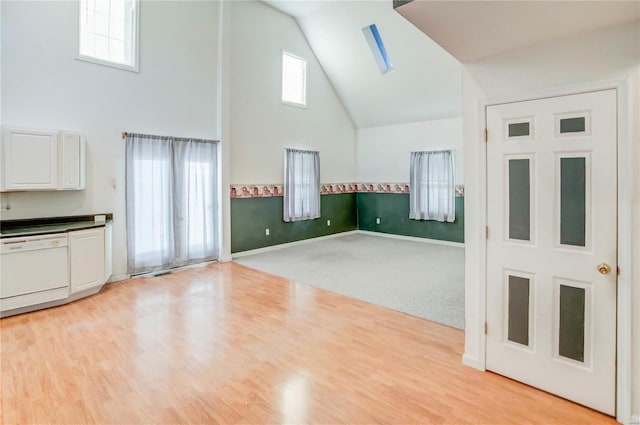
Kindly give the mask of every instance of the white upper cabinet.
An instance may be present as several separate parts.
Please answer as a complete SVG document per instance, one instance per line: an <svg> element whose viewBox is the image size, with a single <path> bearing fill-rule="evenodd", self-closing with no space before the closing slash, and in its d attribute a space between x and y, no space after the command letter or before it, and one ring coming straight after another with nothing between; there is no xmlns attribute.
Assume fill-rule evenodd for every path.
<svg viewBox="0 0 640 425"><path fill-rule="evenodd" d="M85 186L84 182L85 172L84 168L85 164L85 146L82 139L79 134L68 132L60 132L60 146L62 150L61 155L59 155L60 170L59 175L61 179L61 189L66 190L83 189Z"/></svg>
<svg viewBox="0 0 640 425"><path fill-rule="evenodd" d="M84 189L85 183L85 143L80 134L69 132L17 129L13 128L4 128L2 132L2 145L0 149L0 191L70 190Z"/></svg>
<svg viewBox="0 0 640 425"><path fill-rule="evenodd" d="M4 190L56 190L58 186L58 132L9 129L4 129L3 134L2 158Z"/></svg>

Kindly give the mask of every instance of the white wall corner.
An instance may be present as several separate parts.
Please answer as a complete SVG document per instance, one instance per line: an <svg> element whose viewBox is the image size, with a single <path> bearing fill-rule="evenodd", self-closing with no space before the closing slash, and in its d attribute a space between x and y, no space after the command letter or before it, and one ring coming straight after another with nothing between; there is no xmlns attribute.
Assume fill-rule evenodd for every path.
<svg viewBox="0 0 640 425"><path fill-rule="evenodd" d="M640 425L640 414L633 414L628 425Z"/></svg>
<svg viewBox="0 0 640 425"><path fill-rule="evenodd" d="M462 363L466 366L479 370L483 371L486 369L480 363L479 359L477 357L464 353L462 357Z"/></svg>
<svg viewBox="0 0 640 425"><path fill-rule="evenodd" d="M216 102L217 106L217 126L220 143L220 157L219 178L220 184L219 207L220 239L219 243L220 249L219 262L225 262L231 261L231 214L230 207L231 201L230 197L231 163L231 133L230 128L231 107L230 103L231 95L231 84L230 80L231 64L231 5L221 1L219 5L218 24L218 52L217 61L218 73Z"/></svg>

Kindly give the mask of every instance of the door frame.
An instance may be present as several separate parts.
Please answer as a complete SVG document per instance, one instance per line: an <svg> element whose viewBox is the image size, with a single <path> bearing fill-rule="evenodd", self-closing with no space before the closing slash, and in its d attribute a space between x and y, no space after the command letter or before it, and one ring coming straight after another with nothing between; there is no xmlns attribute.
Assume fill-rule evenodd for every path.
<svg viewBox="0 0 640 425"><path fill-rule="evenodd" d="M487 107L504 104L535 100L612 89L616 89L617 103L617 152L618 184L617 233L618 265L620 269L617 282L617 325L616 420L625 424L631 421L632 369L632 259L632 160L631 121L629 115L629 82L625 80L609 80L585 84L558 88L512 98L492 99L480 102L478 106L478 143L484 143L477 161L479 173L478 192L480 223L486 226L488 221L487 184L487 145L484 141L484 132L486 127ZM478 358L473 362L464 362L481 370L486 370L486 337L485 332L487 288L487 244L486 237L479 247L478 296L476 300L477 320L467 324L477 336L477 348Z"/></svg>

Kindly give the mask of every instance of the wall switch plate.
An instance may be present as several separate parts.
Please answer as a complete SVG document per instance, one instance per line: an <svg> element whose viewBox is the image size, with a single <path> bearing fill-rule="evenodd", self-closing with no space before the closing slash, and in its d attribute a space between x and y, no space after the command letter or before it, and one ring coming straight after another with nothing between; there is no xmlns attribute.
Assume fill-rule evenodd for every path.
<svg viewBox="0 0 640 425"><path fill-rule="evenodd" d="M327 226L330 226L331 224L331 220L327 220Z"/></svg>
<svg viewBox="0 0 640 425"><path fill-rule="evenodd" d="M265 230L265 235L268 236L270 235L270 230L271 229L267 228Z"/></svg>
<svg viewBox="0 0 640 425"><path fill-rule="evenodd" d="M106 216L104 215L95 215L94 217L94 221L97 223L102 223L106 222Z"/></svg>
<svg viewBox="0 0 640 425"><path fill-rule="evenodd" d="M378 218L380 217L376 218L376 224L380 224L381 222L380 218Z"/></svg>

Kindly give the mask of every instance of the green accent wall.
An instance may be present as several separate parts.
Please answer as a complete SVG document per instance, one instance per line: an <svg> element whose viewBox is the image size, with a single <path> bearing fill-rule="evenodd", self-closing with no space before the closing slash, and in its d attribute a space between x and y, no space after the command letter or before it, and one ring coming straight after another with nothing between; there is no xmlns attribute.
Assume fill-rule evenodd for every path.
<svg viewBox="0 0 640 425"><path fill-rule="evenodd" d="M328 235L357 229L357 209L355 193L321 195L321 217L317 219L285 223L283 219L283 197L231 198L231 252L235 253L285 243ZM265 235L265 228L270 228L270 236ZM331 226L327 226L327 220L331 220Z"/></svg>
<svg viewBox="0 0 640 425"><path fill-rule="evenodd" d="M464 197L455 197L456 218L453 223L444 223L435 221L415 220L409 219L409 194L377 193L357 193L358 227L361 230L425 238L464 243ZM376 218L381 218L381 223L376 225Z"/></svg>

